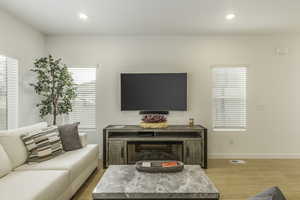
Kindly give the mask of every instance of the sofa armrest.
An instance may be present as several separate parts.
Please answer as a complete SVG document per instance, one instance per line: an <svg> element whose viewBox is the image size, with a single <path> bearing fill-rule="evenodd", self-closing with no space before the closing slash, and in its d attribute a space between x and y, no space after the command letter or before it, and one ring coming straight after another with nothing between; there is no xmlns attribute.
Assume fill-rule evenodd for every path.
<svg viewBox="0 0 300 200"><path fill-rule="evenodd" d="M80 132L79 135L82 147L88 146L87 145L87 133L84 133Z"/></svg>

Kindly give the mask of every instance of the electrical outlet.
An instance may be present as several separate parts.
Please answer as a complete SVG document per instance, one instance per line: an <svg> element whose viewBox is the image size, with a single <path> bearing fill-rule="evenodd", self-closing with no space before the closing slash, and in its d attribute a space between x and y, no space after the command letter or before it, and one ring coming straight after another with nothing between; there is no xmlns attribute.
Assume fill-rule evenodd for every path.
<svg viewBox="0 0 300 200"><path fill-rule="evenodd" d="M289 53L289 48L285 48L287 47L283 48L276 48L275 50L277 55L281 56L286 55L290 54Z"/></svg>

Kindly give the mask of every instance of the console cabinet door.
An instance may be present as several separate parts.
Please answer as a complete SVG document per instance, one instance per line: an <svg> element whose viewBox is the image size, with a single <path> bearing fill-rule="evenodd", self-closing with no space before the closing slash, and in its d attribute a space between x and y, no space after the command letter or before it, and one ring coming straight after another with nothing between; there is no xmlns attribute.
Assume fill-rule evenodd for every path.
<svg viewBox="0 0 300 200"><path fill-rule="evenodd" d="M126 161L126 154L127 156L126 149L126 142L122 141L109 141L109 156L108 154L109 165L122 165L127 164Z"/></svg>
<svg viewBox="0 0 300 200"><path fill-rule="evenodd" d="M184 151L185 149L184 156L185 154L184 159L185 164L202 164L201 162L202 158L201 141L202 140L192 141L189 140L184 142Z"/></svg>

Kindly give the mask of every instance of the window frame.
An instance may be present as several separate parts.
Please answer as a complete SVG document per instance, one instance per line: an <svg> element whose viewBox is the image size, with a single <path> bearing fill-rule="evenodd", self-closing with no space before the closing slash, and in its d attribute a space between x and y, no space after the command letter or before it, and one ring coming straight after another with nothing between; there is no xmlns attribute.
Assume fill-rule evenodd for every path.
<svg viewBox="0 0 300 200"><path fill-rule="evenodd" d="M5 121L5 128L0 130L5 130L14 129L19 127L19 119L20 111L19 113L20 93L20 84L19 86L20 78L20 71L19 60L16 58L8 56L1 54L0 56L4 58L4 69L5 67L4 75L3 79L5 83L5 114L6 112Z"/></svg>
<svg viewBox="0 0 300 200"><path fill-rule="evenodd" d="M247 131L248 127L248 93L249 75L248 77L249 71L249 65L243 64L239 64L241 65L212 65L210 69L211 71L211 81L212 107L211 105L212 113L212 124L211 122L212 128L212 132L217 133L229 133L227 132L236 133L244 133ZM245 96L246 118L246 125L245 127L235 128L215 128L215 120L216 112L215 101L214 84L215 84L214 73L213 69L217 69L215 68L245 68L246 70L246 85L245 92L246 96Z"/></svg>
<svg viewBox="0 0 300 200"><path fill-rule="evenodd" d="M98 63L97 65L93 66L89 65L87 66L79 65L81 66L77 65L70 65L68 66L68 70L73 69L77 69L75 68L82 69L86 68L87 69L91 69L91 68L95 69L95 126L93 127L80 127L80 125L79 124L79 129L83 131L87 131L88 132L93 131L91 132L96 131L97 131L97 100L97 75L99 67ZM68 116L68 122L71 122L70 116ZM71 74L71 71L70 72Z"/></svg>

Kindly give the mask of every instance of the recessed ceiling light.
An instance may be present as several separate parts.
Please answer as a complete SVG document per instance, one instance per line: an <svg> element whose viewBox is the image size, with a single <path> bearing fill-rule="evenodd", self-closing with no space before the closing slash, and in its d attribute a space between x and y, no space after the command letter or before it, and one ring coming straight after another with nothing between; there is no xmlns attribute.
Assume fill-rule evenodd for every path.
<svg viewBox="0 0 300 200"><path fill-rule="evenodd" d="M235 18L237 16L235 14L231 13L229 14L227 14L226 17L227 20L231 20Z"/></svg>
<svg viewBox="0 0 300 200"><path fill-rule="evenodd" d="M83 20L87 20L88 18L89 17L85 14L81 12L78 14L79 19Z"/></svg>

